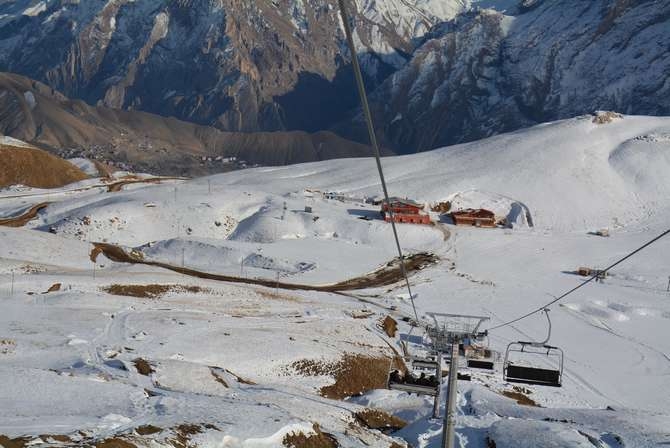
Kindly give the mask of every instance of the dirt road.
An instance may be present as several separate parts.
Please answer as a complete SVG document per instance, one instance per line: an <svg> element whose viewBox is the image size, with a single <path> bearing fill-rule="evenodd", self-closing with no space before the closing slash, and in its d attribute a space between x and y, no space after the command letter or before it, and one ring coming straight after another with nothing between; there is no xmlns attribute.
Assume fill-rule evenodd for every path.
<svg viewBox="0 0 670 448"><path fill-rule="evenodd" d="M13 227L22 227L30 221L35 218L38 213L45 208L51 203L47 202L43 202L33 206L21 215L13 217L0 219L0 226Z"/></svg>
<svg viewBox="0 0 670 448"><path fill-rule="evenodd" d="M107 243L94 243L94 248L90 255L91 260L95 262L99 254L103 254L112 261L121 263L140 264L159 267L194 277L206 279L236 283L251 284L289 290L309 290L325 292L333 292L346 291L391 285L403 279L398 259L393 260L385 265L368 274L333 284L325 285L314 285L287 283L266 279L247 278L204 272L184 267L176 266L161 262L145 260L140 256L126 252L123 248ZM422 252L406 257L406 273L411 274L435 263L439 260L437 256L430 253Z"/></svg>

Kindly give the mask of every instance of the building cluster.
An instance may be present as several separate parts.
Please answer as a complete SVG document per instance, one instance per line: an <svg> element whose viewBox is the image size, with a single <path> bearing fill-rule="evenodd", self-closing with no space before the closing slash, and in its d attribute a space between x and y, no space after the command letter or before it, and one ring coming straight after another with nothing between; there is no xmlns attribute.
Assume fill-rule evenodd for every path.
<svg viewBox="0 0 670 448"><path fill-rule="evenodd" d="M409 199L393 197L388 204L382 201L381 208L382 215L387 222L392 220L398 223L431 224L431 219L430 215L424 212L424 205ZM448 214L456 225L494 228L497 226L495 214L491 211L484 209L467 209L454 211Z"/></svg>
<svg viewBox="0 0 670 448"><path fill-rule="evenodd" d="M311 193L319 193L324 199L335 200L343 202L359 202L381 206L380 212L385 222L407 223L428 225L432 223L431 215L424 211L426 207L421 203L408 198L390 197L388 203L382 199L365 197L359 198L336 192L321 192L317 190L307 190ZM451 202L443 202L431 208L433 212L449 217L455 225L494 228L498 225L494 212L482 208L476 209L464 209L451 211Z"/></svg>

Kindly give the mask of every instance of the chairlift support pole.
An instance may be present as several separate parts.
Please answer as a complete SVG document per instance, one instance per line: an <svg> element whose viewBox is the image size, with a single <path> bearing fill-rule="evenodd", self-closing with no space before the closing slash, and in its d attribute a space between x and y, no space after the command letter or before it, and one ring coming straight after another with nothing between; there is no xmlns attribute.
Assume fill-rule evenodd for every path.
<svg viewBox="0 0 670 448"><path fill-rule="evenodd" d="M479 332L480 325L490 318L482 316L450 314L430 312L426 314L433 319L434 325L427 326L427 332L432 341L433 347L438 353L447 350L451 350L447 396L443 425L441 448L453 448L455 443L456 405L458 393L457 387L459 360L459 346L466 338L475 339L485 336L486 332Z"/></svg>
<svg viewBox="0 0 670 448"><path fill-rule="evenodd" d="M460 338L457 338L452 341L451 354L449 369L447 399L444 418L442 437L442 448L453 448L455 439L455 429L456 413L455 406L458 393L457 388L459 350Z"/></svg>
<svg viewBox="0 0 670 448"><path fill-rule="evenodd" d="M442 357L440 352L438 352L436 362L437 362L436 377L438 384L437 389L437 393L434 398L433 411L433 418L438 419L440 415L441 388L442 382Z"/></svg>

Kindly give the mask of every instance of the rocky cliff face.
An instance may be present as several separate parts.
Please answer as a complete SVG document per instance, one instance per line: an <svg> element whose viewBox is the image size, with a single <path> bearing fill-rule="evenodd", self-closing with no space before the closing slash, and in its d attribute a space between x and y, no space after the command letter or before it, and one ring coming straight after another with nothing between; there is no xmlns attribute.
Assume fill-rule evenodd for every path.
<svg viewBox="0 0 670 448"><path fill-rule="evenodd" d="M18 0L0 2L0 69L25 75L46 83L69 96L108 107L141 110L235 131L267 131L287 129L316 130L326 128L356 104L350 76L336 0L172 0L88 0L84 2L65 0ZM360 50L366 54L365 66L373 85L404 64L413 47L413 41L437 23L453 16L464 8L458 0L367 0L351 4Z"/></svg>
<svg viewBox="0 0 670 448"><path fill-rule="evenodd" d="M670 1L634 0L600 1L565 0L557 1L526 0L504 14L493 10L471 11L446 24L439 26L415 51L410 61L376 90L373 101L379 127L388 143L402 152L414 152L449 144L472 140L542 122L576 116L598 110L613 110L631 114L670 115Z"/></svg>
<svg viewBox="0 0 670 448"><path fill-rule="evenodd" d="M0 0L0 70L24 74L88 104L120 109L146 111L228 131L333 130L348 137L368 141L356 110L358 104L336 0ZM349 0L357 45L361 53L382 142L399 152L414 152L478 138L542 122L607 109L633 114L670 114L670 0Z"/></svg>

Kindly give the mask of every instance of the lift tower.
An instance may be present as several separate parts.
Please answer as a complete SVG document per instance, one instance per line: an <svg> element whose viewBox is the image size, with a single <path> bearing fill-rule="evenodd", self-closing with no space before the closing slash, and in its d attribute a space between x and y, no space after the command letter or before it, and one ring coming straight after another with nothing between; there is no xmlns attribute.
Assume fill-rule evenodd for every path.
<svg viewBox="0 0 670 448"><path fill-rule="evenodd" d="M481 324L490 318L481 316L435 313L426 313L433 320L433 324L428 325L426 329L435 350L442 353L450 353L450 361L447 396L447 401L445 411L441 447L446 448L453 448L455 439L455 422L456 418L455 407L457 396L457 384L459 360L459 345L465 341L473 341L485 337L487 333L479 331Z"/></svg>

